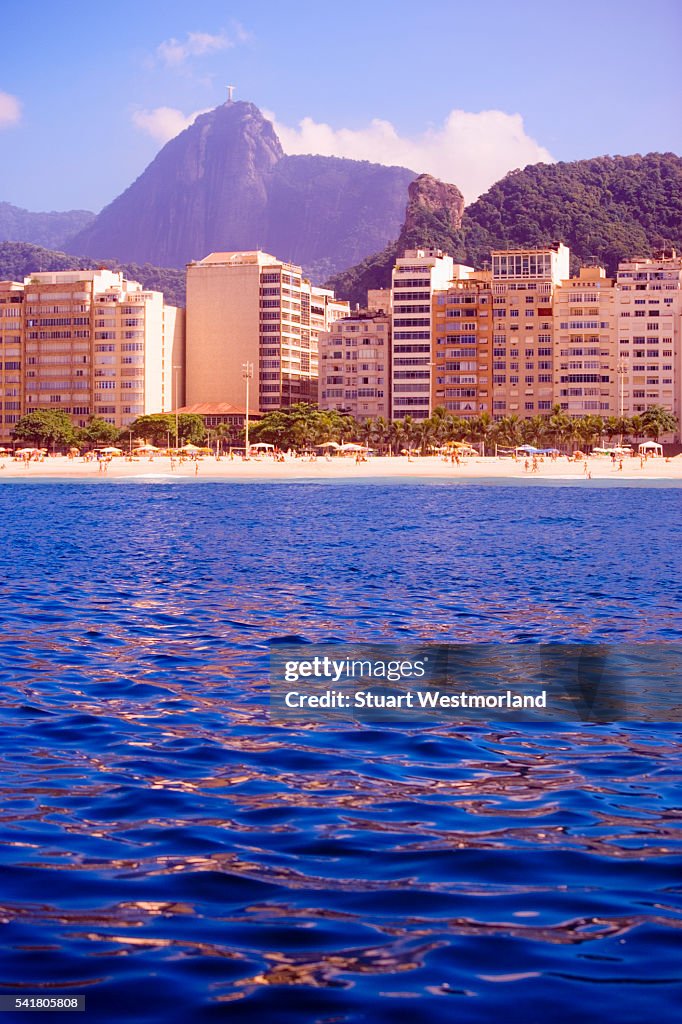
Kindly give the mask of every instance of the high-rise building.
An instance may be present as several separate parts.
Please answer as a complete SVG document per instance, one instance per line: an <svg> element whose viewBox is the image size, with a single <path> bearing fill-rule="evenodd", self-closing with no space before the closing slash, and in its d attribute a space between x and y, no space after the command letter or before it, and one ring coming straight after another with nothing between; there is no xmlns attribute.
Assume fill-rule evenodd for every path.
<svg viewBox="0 0 682 1024"><path fill-rule="evenodd" d="M456 277L445 291L439 291L434 294L433 317L434 331L432 397L432 408L442 407L457 417L470 418L485 412L492 413L491 353L492 337L492 291L489 271L461 273L470 269L455 266Z"/></svg>
<svg viewBox="0 0 682 1024"><path fill-rule="evenodd" d="M127 280L122 273L103 269L32 273L22 284L5 282L0 285L0 309L4 304L4 312L21 310L21 318L3 316L4 356L4 390L15 392L5 400L20 404L3 413L3 436L6 440L18 416L43 408L57 409L69 414L75 426L84 426L93 415L121 428L143 413L170 411L181 396L184 379L184 311L164 304L162 293L144 289L139 283Z"/></svg>
<svg viewBox="0 0 682 1024"><path fill-rule="evenodd" d="M23 407L22 396L22 353L24 288L20 282L0 282L0 390L2 410L0 414L0 442L5 443L11 440L11 432L22 414Z"/></svg>
<svg viewBox="0 0 682 1024"><path fill-rule="evenodd" d="M320 381L320 408L335 409L352 415L359 420L379 417L390 418L390 317L388 313L362 310L336 321L327 333L321 333L319 337Z"/></svg>
<svg viewBox="0 0 682 1024"><path fill-rule="evenodd" d="M561 242L542 249L521 249L492 252L493 329L492 352L493 414L497 419L510 414L526 419L550 411L553 399L553 301L554 291L559 282L569 277L569 250Z"/></svg>
<svg viewBox="0 0 682 1024"><path fill-rule="evenodd" d="M432 307L434 291L446 289L453 277L454 267L452 258L439 250L417 249L406 251L403 256L397 259L392 274L392 419L401 419L408 415L417 420L427 419L432 411Z"/></svg>
<svg viewBox="0 0 682 1024"><path fill-rule="evenodd" d="M557 404L571 416L599 415L606 416L617 414L618 373L616 293L613 280L607 278L602 267L582 267L577 278L561 281L554 290L553 342L554 382L553 404Z"/></svg>
<svg viewBox="0 0 682 1024"><path fill-rule="evenodd" d="M318 399L318 333L349 312L348 303L338 302L330 291L312 286L302 275L301 268L260 251L215 252L201 260L190 263L187 270L187 400L189 404L227 402L239 407L245 404L244 366L249 366L253 376L249 390L249 408L266 412L303 402L315 403Z"/></svg>
<svg viewBox="0 0 682 1024"><path fill-rule="evenodd" d="M682 414L682 348L681 329L682 307L682 258L672 250L652 258L642 258L621 262L617 272L618 354L619 382L618 409L627 417L640 415L653 405L660 405L678 417L678 424ZM678 425L677 436L681 433Z"/></svg>

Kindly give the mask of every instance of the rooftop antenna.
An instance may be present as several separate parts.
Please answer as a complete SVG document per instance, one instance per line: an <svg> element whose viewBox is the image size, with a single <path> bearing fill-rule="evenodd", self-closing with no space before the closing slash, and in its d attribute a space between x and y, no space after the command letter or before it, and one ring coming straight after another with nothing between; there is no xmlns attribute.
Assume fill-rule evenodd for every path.
<svg viewBox="0 0 682 1024"><path fill-rule="evenodd" d="M228 94L228 98L227 102L232 104L233 100L233 94L236 87L233 85L229 85L225 88L227 88Z"/></svg>

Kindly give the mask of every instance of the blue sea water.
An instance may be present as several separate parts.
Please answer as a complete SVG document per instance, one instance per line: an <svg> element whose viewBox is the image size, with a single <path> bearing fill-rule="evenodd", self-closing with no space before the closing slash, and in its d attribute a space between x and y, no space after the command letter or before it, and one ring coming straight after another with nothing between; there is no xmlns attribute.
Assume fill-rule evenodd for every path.
<svg viewBox="0 0 682 1024"><path fill-rule="evenodd" d="M656 643L682 640L682 506L679 489L420 484L115 483L11 483L0 487L3 557L2 596L0 798L0 994L86 994L88 1019L100 1022L355 1021L617 1021L628 1024L674 1019L682 1004L680 799L682 731L672 724L527 725L510 723L278 724L268 714L268 657L273 645L288 642L383 642Z"/></svg>

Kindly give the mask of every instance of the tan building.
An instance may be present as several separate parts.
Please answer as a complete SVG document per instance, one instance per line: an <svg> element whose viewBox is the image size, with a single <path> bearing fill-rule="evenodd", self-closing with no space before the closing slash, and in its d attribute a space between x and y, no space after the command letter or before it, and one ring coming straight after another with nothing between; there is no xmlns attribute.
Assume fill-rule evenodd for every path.
<svg viewBox="0 0 682 1024"><path fill-rule="evenodd" d="M553 318L554 381L553 404L557 404L571 416L599 415L603 417L617 414L618 371L616 293L613 280L606 277L604 269L600 267L582 267L578 277L560 282L554 291Z"/></svg>
<svg viewBox="0 0 682 1024"><path fill-rule="evenodd" d="M24 288L20 282L0 282L0 390L2 410L0 414L0 443L5 444L11 441L11 432L22 414L23 409L22 392L22 353Z"/></svg>
<svg viewBox="0 0 682 1024"><path fill-rule="evenodd" d="M493 330L492 351L493 414L497 419L510 414L525 418L550 412L553 400L553 295L558 283L569 278L569 249L560 242L546 248L529 250L492 251Z"/></svg>
<svg viewBox="0 0 682 1024"><path fill-rule="evenodd" d="M262 251L213 253L201 260L189 264L187 271L187 400L188 404L224 402L244 407L246 388L244 368L250 365L249 410L268 412L300 402L316 403L318 399L318 335L340 316L349 314L348 304L336 301L332 292L312 286L303 276L299 266L283 262Z"/></svg>
<svg viewBox="0 0 682 1024"><path fill-rule="evenodd" d="M388 419L390 414L390 390L391 322L389 313L363 310L336 321L327 332L319 335L320 379L320 408L333 409L350 414L360 421L381 416Z"/></svg>
<svg viewBox="0 0 682 1024"><path fill-rule="evenodd" d="M392 274L392 377L391 381L392 403L391 419L401 419L408 415L417 420L427 419L432 411L432 307L434 292L446 289L453 278L454 266L452 258L439 250L418 249L406 251L403 256L397 259Z"/></svg>
<svg viewBox="0 0 682 1024"><path fill-rule="evenodd" d="M392 292L390 288L383 288L379 289L370 289L367 293L367 304L366 308L370 312L391 314L392 310Z"/></svg>
<svg viewBox="0 0 682 1024"><path fill-rule="evenodd" d="M434 341L433 352L432 408L442 407L455 416L470 418L485 412L492 413L491 351L492 339L492 291L489 271L480 271L467 275L463 274L451 283L447 290L435 292L433 306ZM459 267L460 272L470 269Z"/></svg>
<svg viewBox="0 0 682 1024"><path fill-rule="evenodd" d="M139 283L125 279L122 273L105 269L34 273L24 281L22 343L23 413L42 408L58 409L70 415L75 426L85 426L92 415L122 428L141 414L172 410L176 390L181 401L184 375L184 311L164 304L162 292L144 290Z"/></svg>
<svg viewBox="0 0 682 1024"><path fill-rule="evenodd" d="M678 417L677 438L681 437L679 422L682 417L682 348L681 329L682 307L682 258L672 250L655 258L626 261L620 264L617 273L618 352L619 380L618 407L626 417L640 415L653 405L661 405ZM672 434L663 439L672 439Z"/></svg>

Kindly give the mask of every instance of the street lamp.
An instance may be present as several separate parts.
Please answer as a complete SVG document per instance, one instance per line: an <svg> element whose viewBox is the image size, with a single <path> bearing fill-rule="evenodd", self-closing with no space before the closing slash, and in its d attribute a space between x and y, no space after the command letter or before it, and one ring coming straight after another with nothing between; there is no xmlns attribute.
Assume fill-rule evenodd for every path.
<svg viewBox="0 0 682 1024"><path fill-rule="evenodd" d="M178 383L178 371L183 368L179 365L173 365L174 377L174 382L175 414L176 442L176 448L179 448L179 421L178 404L179 400Z"/></svg>
<svg viewBox="0 0 682 1024"><path fill-rule="evenodd" d="M242 375L245 380L246 397L245 418L245 455L247 459L250 457L249 434L249 383L253 376L253 362L246 362L242 364Z"/></svg>

